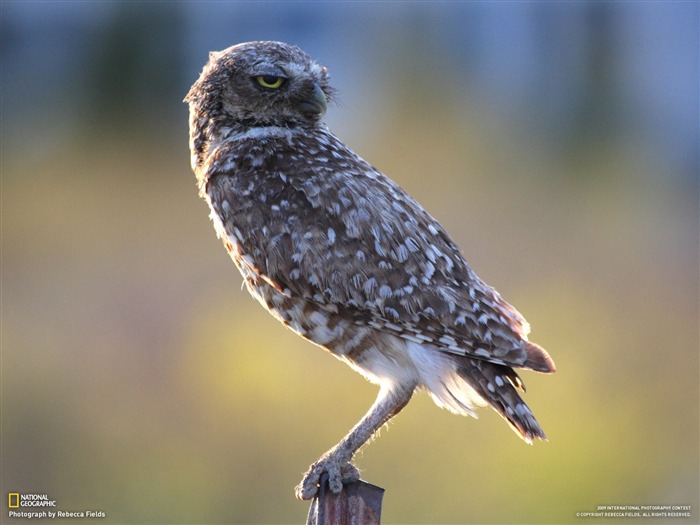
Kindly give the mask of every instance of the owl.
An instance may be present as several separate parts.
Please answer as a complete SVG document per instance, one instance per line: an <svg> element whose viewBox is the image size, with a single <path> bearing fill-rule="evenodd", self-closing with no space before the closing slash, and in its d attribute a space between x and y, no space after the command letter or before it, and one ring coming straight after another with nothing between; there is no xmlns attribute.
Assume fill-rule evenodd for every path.
<svg viewBox="0 0 700 525"><path fill-rule="evenodd" d="M250 294L281 323L305 339L321 347L379 386L378 399L342 440L313 463L295 491L299 499L311 499L318 493L320 475L327 472L331 491L339 494L343 484L359 480L359 471L352 463L353 455L420 390L427 392L437 405L457 414L475 416L476 406L491 406L526 442L547 438L517 390L525 390L515 367L551 374L556 368L546 350L528 340L529 325L519 312L474 273L445 229L397 184L352 151L321 122L328 105L337 97L325 69L294 44L257 40L210 53L209 60L184 100L189 104L190 155L200 194L209 205L215 230L239 270Z"/></svg>

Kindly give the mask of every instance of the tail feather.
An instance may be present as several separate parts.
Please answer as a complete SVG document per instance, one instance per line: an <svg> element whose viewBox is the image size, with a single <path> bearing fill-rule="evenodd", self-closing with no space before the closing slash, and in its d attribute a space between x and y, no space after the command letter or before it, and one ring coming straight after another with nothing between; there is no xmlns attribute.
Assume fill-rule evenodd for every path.
<svg viewBox="0 0 700 525"><path fill-rule="evenodd" d="M545 434L529 408L522 399L516 389L521 389L524 393L525 387L517 373L510 367L467 358L460 361L457 371L462 378L469 383L486 402L507 421L513 430L525 441L529 444L535 439L547 440Z"/></svg>

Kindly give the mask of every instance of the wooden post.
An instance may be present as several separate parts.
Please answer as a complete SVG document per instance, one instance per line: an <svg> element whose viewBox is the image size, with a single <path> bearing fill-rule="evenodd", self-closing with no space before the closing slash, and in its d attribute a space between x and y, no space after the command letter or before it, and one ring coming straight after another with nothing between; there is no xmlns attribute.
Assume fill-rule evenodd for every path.
<svg viewBox="0 0 700 525"><path fill-rule="evenodd" d="M344 485L341 493L336 495L329 490L328 483L328 476L324 473L321 478L319 492L312 502L307 519L307 525L380 525L382 497L385 489L360 481Z"/></svg>

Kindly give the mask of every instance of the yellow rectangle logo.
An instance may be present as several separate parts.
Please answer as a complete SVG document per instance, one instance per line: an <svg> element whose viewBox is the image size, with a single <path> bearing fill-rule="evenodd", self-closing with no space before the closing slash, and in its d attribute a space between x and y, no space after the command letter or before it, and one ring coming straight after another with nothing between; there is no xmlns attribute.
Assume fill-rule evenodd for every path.
<svg viewBox="0 0 700 525"><path fill-rule="evenodd" d="M19 493L8 493L8 507L11 508L19 508L19 503L20 497Z"/></svg>

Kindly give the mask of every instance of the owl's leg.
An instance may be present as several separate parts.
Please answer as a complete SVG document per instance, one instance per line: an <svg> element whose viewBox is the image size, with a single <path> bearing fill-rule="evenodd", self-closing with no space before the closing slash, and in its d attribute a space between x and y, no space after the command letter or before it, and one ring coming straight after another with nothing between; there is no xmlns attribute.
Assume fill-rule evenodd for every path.
<svg viewBox="0 0 700 525"><path fill-rule="evenodd" d="M358 469L350 463L354 455L378 430L394 416L409 402L415 389L415 385L404 386L398 385L393 385L388 387L382 387L376 400L367 413L339 443L323 455L319 460L312 464L300 483L295 489L296 497L303 500L312 499L318 491L320 477L325 471L329 476L329 485L332 492L337 494L341 492L343 483L350 483L360 479L360 474Z"/></svg>

